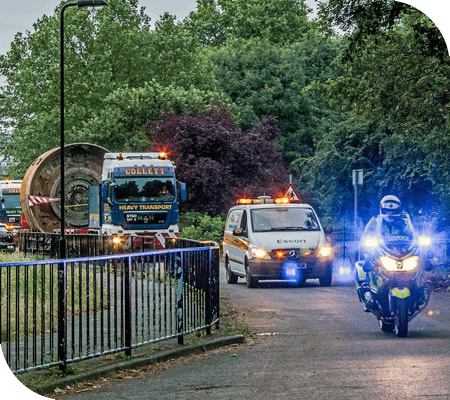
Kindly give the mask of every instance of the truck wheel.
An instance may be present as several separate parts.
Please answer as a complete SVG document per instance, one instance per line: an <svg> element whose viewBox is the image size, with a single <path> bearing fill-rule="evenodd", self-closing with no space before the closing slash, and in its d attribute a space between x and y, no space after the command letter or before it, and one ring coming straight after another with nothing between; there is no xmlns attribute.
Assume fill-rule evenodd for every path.
<svg viewBox="0 0 450 400"><path fill-rule="evenodd" d="M329 265L326 274L322 277L319 278L320 285L324 287L330 287L332 283L332 265Z"/></svg>
<svg viewBox="0 0 450 400"><path fill-rule="evenodd" d="M248 262L246 259L245 263L246 279L246 283L248 288L253 288L257 287L258 280L253 277L251 273L250 268L248 264Z"/></svg>
<svg viewBox="0 0 450 400"><path fill-rule="evenodd" d="M226 258L225 262L226 276L228 285L229 284L236 284L238 279L238 276L231 271L228 258Z"/></svg>

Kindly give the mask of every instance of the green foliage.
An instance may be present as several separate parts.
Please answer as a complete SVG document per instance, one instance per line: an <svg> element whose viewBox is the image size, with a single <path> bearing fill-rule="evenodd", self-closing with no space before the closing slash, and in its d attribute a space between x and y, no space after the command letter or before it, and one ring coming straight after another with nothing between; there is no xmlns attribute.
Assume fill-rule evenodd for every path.
<svg viewBox="0 0 450 400"><path fill-rule="evenodd" d="M194 115L209 108L210 102L219 95L211 91L207 92L194 88L186 89L173 85L164 86L153 80L138 88L130 88L126 87L118 89L105 98L103 108L96 113L93 117L84 122L82 128L74 134L74 142L83 142L95 143L104 147L111 151L147 151L152 148L149 142L152 131L159 121L163 112L170 112L176 115Z"/></svg>
<svg viewBox="0 0 450 400"><path fill-rule="evenodd" d="M227 46L215 52L212 56L216 69L216 75L221 90L238 106L240 127L246 129L267 116L276 116L281 134L276 142L287 165L300 156L311 156L314 152L314 144L323 124L323 120L329 112L329 107L321 95L313 95L302 90L313 81L323 82L338 77L341 71L338 65L332 63L339 51L339 45L336 40L322 37L315 31L311 31L302 41L288 46L280 46L261 39L243 40L236 40L227 43Z"/></svg>
<svg viewBox="0 0 450 400"><path fill-rule="evenodd" d="M422 208L427 211L437 211L440 206L442 219L448 218L449 202L449 164L447 155L450 149L449 112L450 98L448 91L450 72L450 60L442 37L436 34L435 26L424 14L404 5L399 7L388 1L376 19L374 15L363 22L357 14L346 24L352 24L354 31L350 37L350 44L341 60L346 74L330 83L329 88L331 96L359 119L363 118L369 126L376 126L378 131L383 132L374 144L372 138L361 137L360 149L376 148L378 154L375 160L364 167L369 179L362 190L370 190L363 196L379 194L372 199L372 210L382 193L393 192L400 196L412 211ZM344 3L351 7L351 1L329 1L333 5ZM377 0L369 2L372 8L383 3ZM352 168L358 168L362 165L353 160ZM366 135L374 135L368 129Z"/></svg>
<svg viewBox="0 0 450 400"><path fill-rule="evenodd" d="M448 52L439 29L423 14L413 7L400 1L392 0L318 0L321 19L330 25L336 27L345 32L349 45L344 57L345 61L352 61L353 55L366 47L366 40L371 37L378 37L404 23L411 15L415 20L419 15L419 20L410 25L414 33L415 51L421 56L432 56L442 60L448 56Z"/></svg>
<svg viewBox="0 0 450 400"><path fill-rule="evenodd" d="M165 109L156 109L160 105L175 111L177 101L173 99L177 91L184 92L191 91L194 98L193 107L198 107L198 91L213 93L216 87L211 65L206 56L206 51L197 40L180 24L176 25L173 17L167 14L157 21L155 29L151 30L149 19L137 5L137 0L109 0L108 5L99 11L89 8L69 7L64 14L65 27L64 31L65 51L64 65L65 79L65 142L70 143L100 138L95 144L118 148L122 142L127 147L120 150L143 150L147 149L142 138L143 127L150 115L155 121ZM34 31L17 35L7 55L0 57L0 73L7 78L6 87L2 89L6 97L0 104L0 122L10 133L4 147L4 155L14 168L10 171L20 178L36 157L51 148L59 146L60 128L60 108L59 51L60 43L59 6L53 16L44 16L34 24ZM102 126L101 132L90 132L89 126L96 130L104 117L108 131ZM146 94L153 96L157 92L163 98L145 98ZM126 106L125 99L126 95L134 96ZM113 144L108 145L110 137L114 137ZM182 105L188 102L184 99L179 99ZM169 100L163 97L169 92ZM184 106L180 106L181 111L185 112Z"/></svg>
<svg viewBox="0 0 450 400"><path fill-rule="evenodd" d="M197 10L181 23L176 23L173 16L166 14L151 28L150 21L136 0L111 0L101 11L72 7L65 12L65 142L92 142L113 151L145 151L150 148L157 132L163 132L166 142L183 143L176 150L184 149L176 167L189 181L190 207L215 215L224 211L225 202L212 209L218 192L236 195L238 188L258 187L264 167L280 156L266 146L268 136L279 130L276 143L282 159L295 175L297 188L324 213L342 216L352 214L351 170L364 168L365 180L360 197L362 214L375 212L379 196L393 191L414 209L434 210L440 207L443 218L450 218L450 93L450 57L440 32L428 18L410 6L394 0L321 0L321 23L309 21L304 0L197 0ZM38 155L59 144L59 15L60 5L53 16L44 16L35 23L33 32L17 34L8 54L0 57L0 73L8 79L1 91L7 97L0 102L0 121L4 155L13 168L9 172L19 178ZM228 118L219 121L206 116L216 100L224 97L237 125ZM323 24L341 28L343 36L331 36ZM279 176L284 179L285 168L276 160Z"/></svg>
<svg viewBox="0 0 450 400"><path fill-rule="evenodd" d="M201 43L205 46L220 47L225 45L229 39L262 39L281 46L298 41L310 28L314 24L307 19L308 8L303 0L197 0L197 11L191 12L185 22L188 27L200 38Z"/></svg>
<svg viewBox="0 0 450 400"><path fill-rule="evenodd" d="M211 240L220 243L223 237L223 233L225 224L225 216L218 216L212 217L207 214L203 214L199 212L188 212L180 216L180 226L182 226L180 233L180 237L195 240Z"/></svg>

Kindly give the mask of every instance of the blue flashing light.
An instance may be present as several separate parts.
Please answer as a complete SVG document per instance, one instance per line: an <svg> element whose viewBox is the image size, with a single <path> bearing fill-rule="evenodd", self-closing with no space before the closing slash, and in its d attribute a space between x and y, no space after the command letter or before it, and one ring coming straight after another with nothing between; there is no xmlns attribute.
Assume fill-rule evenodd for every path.
<svg viewBox="0 0 450 400"><path fill-rule="evenodd" d="M333 268L333 278L336 283L346 285L354 282L355 276L354 268L351 264L350 261L346 260L339 259L334 262Z"/></svg>
<svg viewBox="0 0 450 400"><path fill-rule="evenodd" d="M427 235L422 235L418 237L418 243L421 248L426 248L430 247L433 241L431 237Z"/></svg>
<svg viewBox="0 0 450 400"><path fill-rule="evenodd" d="M287 261L286 263L282 264L281 269L283 279L290 281L295 281L295 283L299 283L301 281L303 273L301 269L299 267L298 263L294 261Z"/></svg>
<svg viewBox="0 0 450 400"><path fill-rule="evenodd" d="M372 237L367 237L364 239L362 244L364 248L365 248L368 250L374 250L378 248L379 244L378 238L371 236Z"/></svg>

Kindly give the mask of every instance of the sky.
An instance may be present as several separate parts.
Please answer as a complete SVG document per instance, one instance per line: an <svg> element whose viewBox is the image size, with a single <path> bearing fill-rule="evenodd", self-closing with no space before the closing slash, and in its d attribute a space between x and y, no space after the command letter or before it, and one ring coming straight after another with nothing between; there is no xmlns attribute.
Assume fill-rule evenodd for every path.
<svg viewBox="0 0 450 400"><path fill-rule="evenodd" d="M9 49L10 44L13 40L16 33L28 30L33 31L33 23L44 15L53 15L55 9L60 2L59 0L0 0L0 54L5 54ZM145 7L147 13L151 18L152 22L158 20L160 15L164 15L164 12L169 12L181 20L188 15L190 11L196 10L196 0L139 0L139 6Z"/></svg>

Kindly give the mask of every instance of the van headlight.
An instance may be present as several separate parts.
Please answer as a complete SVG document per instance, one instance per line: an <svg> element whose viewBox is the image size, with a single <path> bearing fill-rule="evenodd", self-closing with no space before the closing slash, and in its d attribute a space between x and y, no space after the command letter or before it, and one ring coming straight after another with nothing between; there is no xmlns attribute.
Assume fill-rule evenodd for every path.
<svg viewBox="0 0 450 400"><path fill-rule="evenodd" d="M328 258L332 256L333 252L332 247L328 245L325 245L320 247L318 253L319 257L324 258Z"/></svg>
<svg viewBox="0 0 450 400"><path fill-rule="evenodd" d="M402 261L393 259L393 258L386 256L382 256L380 259L381 266L387 271L392 272L411 272L418 268L419 260L417 256L413 256L403 260Z"/></svg>
<svg viewBox="0 0 450 400"><path fill-rule="evenodd" d="M251 253L253 258L266 259L270 259L269 251L263 247L254 247L251 249Z"/></svg>

